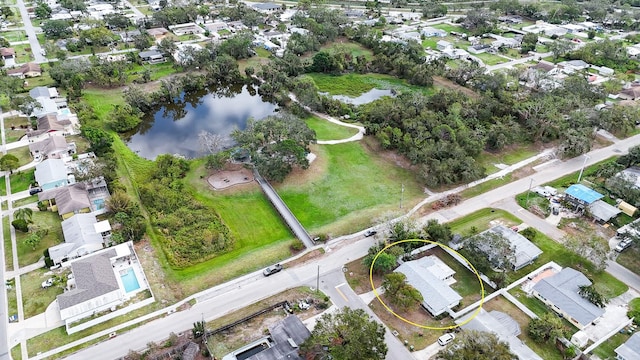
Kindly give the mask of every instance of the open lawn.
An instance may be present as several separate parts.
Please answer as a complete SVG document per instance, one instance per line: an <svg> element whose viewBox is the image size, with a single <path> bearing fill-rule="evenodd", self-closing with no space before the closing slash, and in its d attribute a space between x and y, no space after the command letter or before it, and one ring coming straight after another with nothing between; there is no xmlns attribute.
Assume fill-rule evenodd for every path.
<svg viewBox="0 0 640 360"><path fill-rule="evenodd" d="M380 89L394 89L400 92L404 92L418 91L428 94L434 92L433 88L428 88L409 84L405 81L389 75L379 74L357 74L353 73L339 76L317 73L310 73L306 75L312 78L317 86L319 91L327 93L331 95L344 95L352 97L357 97L375 88Z"/></svg>
<svg viewBox="0 0 640 360"><path fill-rule="evenodd" d="M54 81L50 76L49 72L46 72L47 66L44 65L46 64L41 64L41 68L45 71L40 77L30 78L26 80L27 86L25 86L25 90L29 90L35 87L42 86L52 86L54 85Z"/></svg>
<svg viewBox="0 0 640 360"><path fill-rule="evenodd" d="M452 232L464 235L481 232L490 228L492 222L499 222L507 226L519 225L522 221L508 212L499 209L485 208L461 218L448 223L451 228Z"/></svg>
<svg viewBox="0 0 640 360"><path fill-rule="evenodd" d="M459 26L457 26L441 23L443 24L436 24L431 27L443 30L444 30L450 33L450 32L467 33L469 31Z"/></svg>
<svg viewBox="0 0 640 360"><path fill-rule="evenodd" d="M468 199L479 195L499 187L508 183L512 181L513 174L511 172L503 177L494 179L487 181L466 189L459 193L464 199Z"/></svg>
<svg viewBox="0 0 640 360"><path fill-rule="evenodd" d="M11 240L10 233L10 224L8 216L3 216L2 218L4 245L5 265L7 271L13 271L14 269Z"/></svg>
<svg viewBox="0 0 640 360"><path fill-rule="evenodd" d="M14 30L10 31L4 31L0 32L0 36L1 36L10 42L14 42L23 41L27 40L27 36L25 31L21 30Z"/></svg>
<svg viewBox="0 0 640 360"><path fill-rule="evenodd" d="M479 58L487 65L495 65L507 62L509 60L499 56L493 54L485 53L481 53L479 54L473 55Z"/></svg>
<svg viewBox="0 0 640 360"><path fill-rule="evenodd" d="M575 173L569 174L550 182L542 185L548 185L556 188L559 192L563 191L571 185L576 183L579 176L580 171L576 171ZM594 177L600 165L610 162L615 162L618 156L612 157L591 165L587 166L584 170L582 179L588 179Z"/></svg>
<svg viewBox="0 0 640 360"><path fill-rule="evenodd" d="M16 239L19 264L22 267L37 262L43 255L43 251L62 242L63 238L60 218L57 213L48 211L34 211L33 213L32 220L35 225L48 229L48 233L43 238L35 249L33 249L24 242L29 235L29 233L24 233L16 230Z"/></svg>
<svg viewBox="0 0 640 360"><path fill-rule="evenodd" d="M125 103L121 89L97 89L92 88L88 89L83 89L83 100L92 105L95 113L100 119L106 119L107 114L112 110L114 105L124 105Z"/></svg>
<svg viewBox="0 0 640 360"><path fill-rule="evenodd" d="M22 360L21 345L22 344L19 344L11 348L11 358L14 360Z"/></svg>
<svg viewBox="0 0 640 360"><path fill-rule="evenodd" d="M451 288L456 291L459 295L463 297L460 308L465 307L481 299L481 287L477 276L457 261L450 255L440 248L435 248L432 252L448 266L455 271L454 279L457 280L455 284L451 285ZM484 288L486 295L494 291L485 285Z"/></svg>
<svg viewBox="0 0 640 360"><path fill-rule="evenodd" d="M342 126L335 124L323 119L313 116L311 116L303 120L309 127L316 132L317 140L335 140L346 139L356 134L358 130L354 128Z"/></svg>
<svg viewBox="0 0 640 360"><path fill-rule="evenodd" d="M619 264L623 266L629 270L637 274L640 274L640 249L636 243L629 248L625 250L619 254L616 260Z"/></svg>
<svg viewBox="0 0 640 360"><path fill-rule="evenodd" d="M76 145L76 150L78 154L86 153L89 149L90 145L88 141L83 137L80 135L73 135L71 136L67 136L66 139L68 143L74 142Z"/></svg>
<svg viewBox="0 0 640 360"><path fill-rule="evenodd" d="M18 148L9 150L8 153L17 157L19 161L19 166L22 166L27 164L31 162L33 159L29 150L29 146L23 146Z"/></svg>
<svg viewBox="0 0 640 360"><path fill-rule="evenodd" d="M31 169L21 172L14 172L14 174L10 175L11 192L15 193L23 191L28 190L30 185L35 182L34 173L35 169Z"/></svg>
<svg viewBox="0 0 640 360"><path fill-rule="evenodd" d="M434 37L429 37L431 38L426 38L426 39L422 41L422 45L425 49L428 48L432 49L433 50L437 48L437 42L438 42L440 38Z"/></svg>
<svg viewBox="0 0 640 360"><path fill-rule="evenodd" d="M17 141L21 138L26 134L26 128L29 124L29 119L26 117L13 116L15 117L9 117L4 119L5 137L6 144Z"/></svg>
<svg viewBox="0 0 640 360"><path fill-rule="evenodd" d="M144 64L140 65L136 64L132 66L132 69L128 71L130 79L129 80L131 81L135 79L141 79L143 72L147 70L150 71L151 77L151 81L155 81L180 71L175 68L173 62L163 62L165 63L149 64Z"/></svg>
<svg viewBox="0 0 640 360"><path fill-rule="evenodd" d="M397 209L402 195L405 207L410 208L422 198L423 192L422 187L415 178L414 174L397 166L394 162L385 160L361 143L346 143L326 146L312 146L312 151L318 156L309 169L296 176L292 176L276 187L282 198L306 229L313 233L325 233L335 236L353 232L372 225L379 216ZM404 195L400 192L404 183Z"/></svg>
<svg viewBox="0 0 640 360"><path fill-rule="evenodd" d="M16 54L16 63L26 63L34 60L33 54L31 50L30 44L21 44L19 45L14 45L11 47L15 50Z"/></svg>
<svg viewBox="0 0 640 360"><path fill-rule="evenodd" d="M626 342L630 338L632 334L626 333L617 333L612 336L592 351L593 354L598 356L601 360L612 360L616 358L616 354L614 350L619 346Z"/></svg>
<svg viewBox="0 0 640 360"><path fill-rule="evenodd" d="M518 146L512 149L506 149L500 152L496 153L484 151L476 158L476 161L486 169L485 174L488 175L496 172L500 170L496 165L499 164L512 165L535 155L539 152L531 146L523 146Z"/></svg>
<svg viewBox="0 0 640 360"><path fill-rule="evenodd" d="M361 45L361 44L344 39L338 39L337 41L329 43L321 47L321 49L326 51L333 52L341 51L350 53L354 59L360 55L364 55L368 60L373 56L373 52Z"/></svg>
<svg viewBox="0 0 640 360"><path fill-rule="evenodd" d="M37 194L28 197L13 201L13 208L16 208L27 204L36 203L38 200L38 196Z"/></svg>
<svg viewBox="0 0 640 360"><path fill-rule="evenodd" d="M41 283L52 276L44 274L48 271L44 269L38 269L21 276L20 280L21 282L22 298L24 309L24 316L26 320L31 317L44 312L49 304L55 300L56 296L63 293L63 289L62 285L54 286L44 289L41 287Z"/></svg>
<svg viewBox="0 0 640 360"><path fill-rule="evenodd" d="M498 296L483 305L483 310L490 311L496 310L507 314L513 318L520 325L521 334L517 337L520 339L530 348L545 360L562 360L563 358L561 353L553 344L547 343L538 343L529 337L527 331L527 327L531 319L523 312L512 303L501 296Z"/></svg>

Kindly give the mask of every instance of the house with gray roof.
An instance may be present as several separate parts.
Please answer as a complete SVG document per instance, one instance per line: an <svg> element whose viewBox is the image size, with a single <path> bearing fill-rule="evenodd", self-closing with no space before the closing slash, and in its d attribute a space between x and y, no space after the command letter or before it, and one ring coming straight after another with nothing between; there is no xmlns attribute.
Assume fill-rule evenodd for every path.
<svg viewBox="0 0 640 360"><path fill-rule="evenodd" d="M71 263L71 268L73 275L73 282L71 285L73 289L57 296L57 299L60 310L62 320L69 323L91 315L95 312L105 310L123 303L124 293L120 288L113 269L111 259L117 257L117 252L113 247L104 251L88 256L79 258Z"/></svg>
<svg viewBox="0 0 640 360"><path fill-rule="evenodd" d="M434 317L443 314L459 304L462 297L449 286L454 282L453 275L456 272L450 268L435 256L429 256L416 260L405 262L394 271L402 273L406 276L407 283L414 287L422 294L423 298L422 306Z"/></svg>
<svg viewBox="0 0 640 360"><path fill-rule="evenodd" d="M267 2L269 3L257 3L252 5L253 8L260 12L267 13L272 13L278 11L282 9L282 5L271 2Z"/></svg>
<svg viewBox="0 0 640 360"><path fill-rule="evenodd" d="M82 183L77 183L72 185L59 188L55 188L38 194L39 201L48 201L48 204L52 211L57 211L62 218L65 219L70 218L76 214L92 212L91 203L86 185Z"/></svg>
<svg viewBox="0 0 640 360"><path fill-rule="evenodd" d="M555 312L561 315L570 322L580 329L598 320L604 313L604 309L597 307L579 294L579 287L592 285L591 281L578 271L568 267L561 270L560 272L539 281L532 289L532 294L550 307Z"/></svg>
<svg viewBox="0 0 640 360"><path fill-rule="evenodd" d="M68 143L63 136L55 134L40 141L34 142L29 144L29 149L32 156L36 160L40 158L47 159L47 158L58 159L63 157L70 156L76 153L76 145L74 142Z"/></svg>
<svg viewBox="0 0 640 360"><path fill-rule="evenodd" d="M517 337L521 332L520 326L512 317L505 313L496 310L489 312L482 309L475 317L475 312L464 317L456 321L457 324L464 323L461 327L464 330L474 330L484 332L491 332L497 335L498 339L508 344L511 351L521 360L544 360L530 348L521 340Z"/></svg>
<svg viewBox="0 0 640 360"><path fill-rule="evenodd" d="M616 360L633 360L640 359L640 333L635 333L624 343L615 349L614 351L616 354Z"/></svg>
<svg viewBox="0 0 640 360"><path fill-rule="evenodd" d="M61 222L65 242L49 248L49 256L54 264L59 264L63 261L74 259L94 252L103 249L105 244L105 239L110 233L111 228L107 219L99 223L94 214L87 213L79 214Z"/></svg>
<svg viewBox="0 0 640 360"><path fill-rule="evenodd" d="M48 159L41 162L36 165L34 174L36 182L44 190L48 190L60 187L65 187L68 183L68 172L65 163L62 159L53 159Z"/></svg>
<svg viewBox="0 0 640 360"><path fill-rule="evenodd" d="M44 100L45 108L39 116L33 115L37 117L37 129L28 132L27 134L29 138L37 137L46 133L61 132L63 136L66 133L72 133L72 124L70 120L59 117L56 113L58 108L54 101L50 99L42 99L41 103L42 105ZM35 115L38 111L34 111Z"/></svg>
<svg viewBox="0 0 640 360"><path fill-rule="evenodd" d="M543 252L534 244L522 235L503 225L497 225L477 235L481 236L484 234L494 234L508 241L511 248L515 250L515 256L511 263L512 269L516 271L534 262ZM477 244L481 249L489 254L495 249L487 248L483 248L482 244Z"/></svg>
<svg viewBox="0 0 640 360"><path fill-rule="evenodd" d="M597 221L601 223L605 223L609 221L619 215L622 211L616 207L609 204L602 200L598 200L588 206L589 214Z"/></svg>

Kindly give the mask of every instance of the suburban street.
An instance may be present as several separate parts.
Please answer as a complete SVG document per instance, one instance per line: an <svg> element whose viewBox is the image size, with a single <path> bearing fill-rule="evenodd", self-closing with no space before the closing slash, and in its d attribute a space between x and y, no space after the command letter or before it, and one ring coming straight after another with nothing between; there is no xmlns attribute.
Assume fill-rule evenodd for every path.
<svg viewBox="0 0 640 360"><path fill-rule="evenodd" d="M203 319L214 319L292 287L305 285L315 287L317 266L320 266L321 282L321 289L327 292L336 306L348 305L354 307L361 307L364 303L351 298L349 287L340 285L345 281L339 271L345 263L364 256L371 245L376 241L372 238L347 236L337 239L325 246L326 254L317 261L290 268L272 277L264 278L260 272L253 273L213 288L196 295L197 304L189 309L150 322L113 339L103 342L72 355L69 359L114 359L125 355L129 349L142 350L149 341L160 341L166 338L170 331L179 332L189 330L194 322ZM505 185L468 200L454 207L430 214L419 220L425 222L429 219L436 219L440 221L450 221L486 207L497 207L507 210L557 240L562 237L562 232L544 221L519 208L512 199L517 194L527 190L532 178L534 186L580 170L584 163L584 156L564 161L555 161L534 174ZM620 155L630 147L640 143L640 134L606 147L589 152L587 166L615 155ZM640 290L640 277L611 262L606 270L634 289ZM99 333L93 337L106 337L111 331L131 325L131 322ZM389 359L398 359L390 355L401 349L397 349L391 340ZM49 351L35 358L44 358L54 353ZM78 341L63 347L69 348L82 343ZM335 289L338 285L340 292Z"/></svg>
<svg viewBox="0 0 640 360"><path fill-rule="evenodd" d="M22 20L24 24L24 29L27 35L32 52L36 63L44 63L48 61L42 54L42 48L37 38L36 34L35 29L32 24L30 19L25 5L24 0L17 0L18 9L19 9Z"/></svg>

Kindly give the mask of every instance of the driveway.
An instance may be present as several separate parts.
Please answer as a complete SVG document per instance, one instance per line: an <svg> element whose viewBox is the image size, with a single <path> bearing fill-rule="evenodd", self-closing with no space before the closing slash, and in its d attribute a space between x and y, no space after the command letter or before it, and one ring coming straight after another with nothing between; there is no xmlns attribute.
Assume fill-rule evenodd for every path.
<svg viewBox="0 0 640 360"><path fill-rule="evenodd" d="M586 334L594 342L602 338L608 337L610 333L614 332L623 324L629 321L629 319L626 315L628 308L627 303L633 299L640 296L635 290L629 289L628 291L617 297L610 300L610 301L605 308L605 312L600 320L595 325L591 324L585 327L580 331Z"/></svg>

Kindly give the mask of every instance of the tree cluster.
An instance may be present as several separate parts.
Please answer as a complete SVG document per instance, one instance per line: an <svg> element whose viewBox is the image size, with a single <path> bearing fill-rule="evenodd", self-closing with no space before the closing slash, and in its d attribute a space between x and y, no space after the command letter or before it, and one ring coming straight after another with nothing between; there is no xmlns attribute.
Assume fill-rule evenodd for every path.
<svg viewBox="0 0 640 360"><path fill-rule="evenodd" d="M519 357L511 352L508 344L498 339L496 333L473 330L468 331L464 331L458 334L452 343L451 343L444 349L439 351L435 358L439 360L466 360L470 359L479 360L517 360Z"/></svg>
<svg viewBox="0 0 640 360"><path fill-rule="evenodd" d="M556 338L564 337L566 330L560 318L554 314L548 312L541 316L531 319L528 325L527 330L530 337L535 341L539 343L553 343Z"/></svg>
<svg viewBox="0 0 640 360"><path fill-rule="evenodd" d="M394 272L384 276L382 286L385 291L384 294L389 301L398 308L402 310L406 310L414 307L420 304L424 300L421 293L407 282L406 277L403 273L398 272Z"/></svg>

